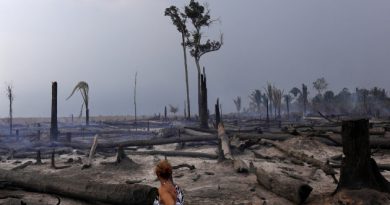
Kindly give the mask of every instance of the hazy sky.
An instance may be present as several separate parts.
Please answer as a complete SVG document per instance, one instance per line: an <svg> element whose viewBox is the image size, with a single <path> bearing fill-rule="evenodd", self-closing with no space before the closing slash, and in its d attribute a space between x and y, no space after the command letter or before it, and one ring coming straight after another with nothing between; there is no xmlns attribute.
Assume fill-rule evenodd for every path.
<svg viewBox="0 0 390 205"><path fill-rule="evenodd" d="M65 100L77 82L83 80L90 84L90 115L127 115L133 113L133 92L134 74L138 70L138 113L149 114L162 112L165 104L179 105L182 114L185 96L183 60L179 34L168 17L164 17L164 9L173 4L181 8L189 1L155 0L0 0L0 117L7 116L8 108L5 93L5 82L12 82L15 93L15 103L14 108L16 116L50 116L51 81L59 81L59 116L68 116L79 113L82 99L79 93L69 100ZM206 68L208 78L209 108L219 96L225 113L234 109L232 98L242 95L244 106L248 103L247 97L252 89L263 89L268 81L287 91L304 83L312 87L312 82L319 77L326 77L332 89L338 91L345 88L380 86L390 90L390 0L365 1L359 0L303 0L299 1L283 0L209 0L212 17L219 17L221 22L204 31L207 37L217 39L220 32L224 33L225 44L221 50L204 56L201 62ZM196 112L196 71L193 59L189 57L192 112Z"/></svg>

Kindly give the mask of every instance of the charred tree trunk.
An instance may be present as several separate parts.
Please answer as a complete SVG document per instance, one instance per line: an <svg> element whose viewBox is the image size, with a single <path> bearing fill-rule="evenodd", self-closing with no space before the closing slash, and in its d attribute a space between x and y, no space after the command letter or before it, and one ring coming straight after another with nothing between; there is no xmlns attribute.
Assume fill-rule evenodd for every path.
<svg viewBox="0 0 390 205"><path fill-rule="evenodd" d="M12 98L11 100L12 96L12 92L10 95L11 96L9 100L9 132L10 136L12 136L13 122L13 115L12 102Z"/></svg>
<svg viewBox="0 0 390 205"><path fill-rule="evenodd" d="M269 122L269 101L267 98L266 103L266 120L268 124Z"/></svg>
<svg viewBox="0 0 390 205"><path fill-rule="evenodd" d="M86 107L86 124L88 127L89 123L89 109L87 105Z"/></svg>
<svg viewBox="0 0 390 205"><path fill-rule="evenodd" d="M290 113L289 104L289 102L290 104L289 99L286 100L287 114L287 119L289 120Z"/></svg>
<svg viewBox="0 0 390 205"><path fill-rule="evenodd" d="M233 159L232 153L230 147L230 143L229 138L226 134L224 127L224 126L221 122L218 126L218 139L221 140L221 145L223 152L225 160L226 159Z"/></svg>
<svg viewBox="0 0 390 205"><path fill-rule="evenodd" d="M219 100L217 97L217 101L215 105L215 122L216 120L215 124L215 128L218 128L218 126L221 121L220 111L219 106Z"/></svg>
<svg viewBox="0 0 390 205"><path fill-rule="evenodd" d="M345 157L342 162L340 178L336 192L344 188L349 189L356 189L369 188L384 192L390 192L390 183L381 175L375 160L371 158L371 155L369 143L369 123L368 119L361 119L357 120L344 121L342 124L342 138L343 152Z"/></svg>
<svg viewBox="0 0 390 205"><path fill-rule="evenodd" d="M52 102L51 117L51 121L50 136L50 140L53 141L57 141L58 137L58 130L57 113L57 82L53 82L52 85Z"/></svg>
<svg viewBox="0 0 390 205"><path fill-rule="evenodd" d="M36 161L35 164L38 165L42 164L41 155L41 151L39 150L38 149L36 157Z"/></svg>
<svg viewBox="0 0 390 205"><path fill-rule="evenodd" d="M208 125L208 115L207 96L207 82L206 78L205 69L203 69L203 74L201 74L200 79L201 80L200 83L201 83L200 88L201 88L200 93L200 108L201 106L200 113L200 127L203 128L209 128Z"/></svg>
<svg viewBox="0 0 390 205"><path fill-rule="evenodd" d="M180 157L199 158L214 159L218 159L218 155L205 153L197 152L191 152L173 151L165 151L154 150L150 151L128 151L125 153L132 155L159 155L176 157Z"/></svg>
<svg viewBox="0 0 390 205"><path fill-rule="evenodd" d="M307 86L304 84L302 84L302 89L303 105L303 116L307 115L306 114L307 107L308 101L307 96L308 98Z"/></svg>
<svg viewBox="0 0 390 205"><path fill-rule="evenodd" d="M40 173L20 172L9 171L0 169L0 180L9 182L11 186L23 188L29 190L38 192L58 195L93 202L99 202L111 204L151 205L156 197L158 192L156 188L145 185L135 184L130 185L126 184L104 184L76 178L75 179L49 175Z"/></svg>
<svg viewBox="0 0 390 205"><path fill-rule="evenodd" d="M274 193L287 199L297 204L302 204L308 197L312 191L312 187L299 180L280 174L273 172L268 172L257 166L256 174L258 183Z"/></svg>
<svg viewBox="0 0 390 205"><path fill-rule="evenodd" d="M187 119L189 120L191 117L190 105L189 88L188 72L187 59L187 54L185 40L185 35L186 34L182 33L182 43L184 59L185 72L186 88L187 106Z"/></svg>
<svg viewBox="0 0 390 205"><path fill-rule="evenodd" d="M37 134L37 141L40 141L41 135L41 129L40 131L41 127L41 125L39 122L37 125L38 129Z"/></svg>
<svg viewBox="0 0 390 205"><path fill-rule="evenodd" d="M137 109L136 96L137 80L137 72L135 73L134 88L134 94L133 98L134 102L133 101L134 105L134 115L135 125L137 125Z"/></svg>
<svg viewBox="0 0 390 205"><path fill-rule="evenodd" d="M9 133L10 137L12 137L13 121L13 99L14 101L13 89L12 85L8 85L6 89L7 95L9 102Z"/></svg>
<svg viewBox="0 0 390 205"><path fill-rule="evenodd" d="M167 118L167 107L165 105L164 110L164 119L166 122Z"/></svg>

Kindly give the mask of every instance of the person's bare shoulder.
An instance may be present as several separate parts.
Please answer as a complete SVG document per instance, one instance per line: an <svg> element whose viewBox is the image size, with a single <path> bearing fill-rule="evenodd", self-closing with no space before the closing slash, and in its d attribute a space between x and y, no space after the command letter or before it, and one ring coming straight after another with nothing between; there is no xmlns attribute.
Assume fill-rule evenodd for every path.
<svg viewBox="0 0 390 205"><path fill-rule="evenodd" d="M174 200L168 190L164 187L160 187L158 191L159 193L160 202L161 202L165 205L175 205L175 198Z"/></svg>

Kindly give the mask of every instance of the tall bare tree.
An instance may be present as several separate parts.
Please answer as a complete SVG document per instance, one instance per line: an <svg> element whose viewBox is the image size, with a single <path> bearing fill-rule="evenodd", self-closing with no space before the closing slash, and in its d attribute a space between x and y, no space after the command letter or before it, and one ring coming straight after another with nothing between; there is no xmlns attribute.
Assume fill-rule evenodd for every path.
<svg viewBox="0 0 390 205"><path fill-rule="evenodd" d="M70 99L78 89L83 99L83 102L81 108L79 117L81 117L85 105L86 111L86 125L89 125L89 88L88 84L84 81L80 81L74 88L70 95L66 100Z"/></svg>
<svg viewBox="0 0 390 205"><path fill-rule="evenodd" d="M135 73L134 86L134 94L133 98L134 102L134 114L135 124L137 124L137 108L136 99L136 95L137 79L137 72Z"/></svg>
<svg viewBox="0 0 390 205"><path fill-rule="evenodd" d="M13 88L12 84L7 84L6 87L6 95L8 99L9 103L9 132L10 136L12 136L13 122L13 103L14 99Z"/></svg>
<svg viewBox="0 0 390 205"><path fill-rule="evenodd" d="M190 36L188 37L186 45L189 47L191 56L193 57L195 61L198 74L198 108L200 120L200 125L203 127L208 127L208 115L207 100L207 93L204 93L204 88L202 92L202 87L201 83L205 82L205 69L201 70L200 59L204 54L219 50L223 44L223 40L222 33L219 41L211 40L207 39L204 43L202 40L203 35L202 28L207 28L216 20L212 20L210 16L210 11L208 8L193 0L191 0L189 5L185 6L185 14L192 24L194 28L194 30L190 32Z"/></svg>
<svg viewBox="0 0 390 205"><path fill-rule="evenodd" d="M276 115L276 111L278 111L278 116L274 119L279 118L280 120L281 116L281 107L282 101L283 91L279 89L274 86L273 87L273 98L275 110L275 117Z"/></svg>
<svg viewBox="0 0 390 205"><path fill-rule="evenodd" d="M306 114L308 102L308 93L307 86L304 84L302 84L302 92L303 108L303 115L305 116Z"/></svg>
<svg viewBox="0 0 390 205"><path fill-rule="evenodd" d="M266 120L268 124L269 122L269 100L266 94L262 94L264 95L261 95L261 97L263 104L266 108Z"/></svg>
<svg viewBox="0 0 390 205"><path fill-rule="evenodd" d="M184 13L180 12L180 11L175 5L165 9L165 16L169 16L171 18L173 25L175 25L177 29L181 35L181 40L182 40L181 44L183 51L184 62L185 74L186 87L187 107L187 114L185 114L189 120L191 116L190 105L189 88L188 73L187 58L187 54L186 47L187 49L186 42L186 38L188 38L190 34L189 33L186 25L187 17Z"/></svg>

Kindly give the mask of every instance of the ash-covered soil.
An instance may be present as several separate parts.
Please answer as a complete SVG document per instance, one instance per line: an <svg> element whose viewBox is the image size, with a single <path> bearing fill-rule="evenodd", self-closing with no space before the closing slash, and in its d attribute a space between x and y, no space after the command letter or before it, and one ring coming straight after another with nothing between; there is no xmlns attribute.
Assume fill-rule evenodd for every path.
<svg viewBox="0 0 390 205"><path fill-rule="evenodd" d="M217 160L185 157L166 157L172 165L187 164L194 165L196 169L183 168L175 169L173 175L174 181L184 190L185 204L221 204L262 205L267 204L288 205L293 203L271 192L258 184L255 173L237 173L234 169L231 161L218 162ZM70 165L67 169L52 169L50 159L43 159L44 165L30 165L23 169L24 172L55 175L59 177L108 183L120 183L135 182L157 187L159 183L154 173L154 167L164 156L158 155L154 156L128 155L133 162L126 161L120 164L105 164L105 162L114 162L116 158L115 152L104 152L98 151L93 159L91 168L82 169L83 163L87 161L86 151L82 153L74 150L70 153L55 155L56 166ZM374 192L369 196L376 195L377 201L367 201L368 190L344 193L332 196L337 186L331 177L326 175L323 171L305 163L298 163L287 156L272 146L260 143L252 146L241 152L233 149L235 158L242 159L248 166L251 162L256 167L260 167L269 172L281 173L287 176L301 180L312 186L313 190L305 204L390 204L390 197L386 194ZM21 204L20 201L30 204L50 205L57 204L59 200L61 205L74 205L101 204L96 202L88 202L71 199L56 195L29 192L25 190L6 188L0 189L0 204ZM308 155L325 162L334 156L342 154L342 147L326 145L316 138L298 135L281 142L291 149L303 152ZM104 131L124 130L123 133L116 132L99 135L99 143L116 140L122 140L131 136L127 132L137 133L134 139L139 139L143 136L152 138L160 128L172 126L172 124L155 123L153 129L146 133L146 127L138 128L139 133L124 125L111 125L95 130ZM9 153L3 152L1 157L0 168L8 170L28 161L35 161L34 157L16 159L9 158ZM216 154L217 146L210 144L202 144L191 143L178 151L198 152ZM375 150L373 157L380 164L390 164L390 151L384 150ZM150 147L137 148L137 151L157 150L166 151L178 150L178 144L169 144ZM75 136L72 140L91 143L93 135L87 136ZM33 124L20 124L20 128L28 126L25 130L33 130ZM390 180L390 171L381 171L382 175ZM60 129L70 132L76 130L69 126ZM268 158L257 158L253 152L260 153ZM199 131L190 131L194 134L201 135ZM5 134L6 125L2 124L2 129ZM175 125L183 126L182 122L176 122ZM84 129L90 131L96 128L92 127ZM43 129L42 135L48 134ZM23 144L17 149L22 149ZM351 196L356 201L351 201ZM26 135L31 131L25 131ZM3 137L1 143L5 143ZM145 133L140 133L143 129Z"/></svg>

